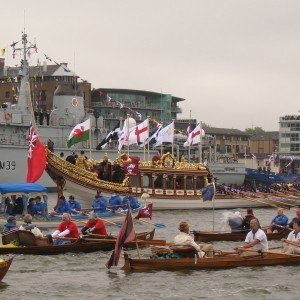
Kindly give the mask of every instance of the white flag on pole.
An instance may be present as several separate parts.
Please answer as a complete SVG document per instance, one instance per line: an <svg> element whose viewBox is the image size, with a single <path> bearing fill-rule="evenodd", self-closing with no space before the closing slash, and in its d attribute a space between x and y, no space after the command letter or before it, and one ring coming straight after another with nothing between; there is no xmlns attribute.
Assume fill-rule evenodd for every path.
<svg viewBox="0 0 300 300"><path fill-rule="evenodd" d="M168 125L160 130L158 134L157 141L155 145L155 146L159 146L164 142L168 142L173 143L174 139L174 121Z"/></svg>

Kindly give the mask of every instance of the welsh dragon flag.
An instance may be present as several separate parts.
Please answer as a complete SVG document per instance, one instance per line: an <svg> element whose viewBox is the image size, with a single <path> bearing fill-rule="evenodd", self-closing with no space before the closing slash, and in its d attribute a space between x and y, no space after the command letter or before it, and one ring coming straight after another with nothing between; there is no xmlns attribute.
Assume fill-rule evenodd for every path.
<svg viewBox="0 0 300 300"><path fill-rule="evenodd" d="M69 136L67 145L69 149L72 145L73 145L79 142L83 142L84 141L89 140L90 136L90 118L82 123L79 124L74 127Z"/></svg>

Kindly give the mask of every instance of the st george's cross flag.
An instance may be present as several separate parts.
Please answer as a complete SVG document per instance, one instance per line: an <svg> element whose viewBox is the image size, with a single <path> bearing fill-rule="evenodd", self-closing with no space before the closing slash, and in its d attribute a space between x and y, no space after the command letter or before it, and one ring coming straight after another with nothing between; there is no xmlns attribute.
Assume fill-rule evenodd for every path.
<svg viewBox="0 0 300 300"><path fill-rule="evenodd" d="M68 148L69 148L73 145L79 142L81 142L89 140L90 136L90 127L91 129L90 122L90 118L82 123L79 124L74 127L69 136L67 144Z"/></svg>
<svg viewBox="0 0 300 300"><path fill-rule="evenodd" d="M33 183L39 179L42 175L46 167L46 151L45 147L41 142L38 137L33 127L34 126L31 126L29 132L29 137L28 141L29 141L28 155L27 166L28 164L27 178L27 182L29 183Z"/></svg>
<svg viewBox="0 0 300 300"><path fill-rule="evenodd" d="M129 145L136 144L140 144L145 142L149 137L149 121L147 118L146 120L136 126L135 127L130 133L129 136Z"/></svg>
<svg viewBox="0 0 300 300"><path fill-rule="evenodd" d="M201 138L205 136L205 133L203 129L201 129L200 122L195 128L194 130L189 133L187 140L184 144L184 147L190 146L195 144L199 144L201 140Z"/></svg>

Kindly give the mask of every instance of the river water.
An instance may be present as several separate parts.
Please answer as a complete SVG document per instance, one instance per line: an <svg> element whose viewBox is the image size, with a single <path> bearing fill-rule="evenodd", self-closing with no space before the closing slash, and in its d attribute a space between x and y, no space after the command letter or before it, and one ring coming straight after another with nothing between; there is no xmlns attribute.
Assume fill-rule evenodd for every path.
<svg viewBox="0 0 300 300"><path fill-rule="evenodd" d="M105 266L111 252L100 252L85 254L68 254L53 256L28 256L22 255L16 256L10 269L0 286L0 299L55 299L64 298L81 299L85 298L92 299L248 299L299 299L299 276L300 266L284 266L241 268L218 270L168 271L134 272L130 273L122 271L123 259L121 259L118 267L107 270ZM171 242L178 232L177 228L180 221L185 220L189 222L192 229L213 230L213 218L215 229L220 229L220 223L223 216L227 211L219 210L214 212L214 218L212 211L164 211L154 212L153 222L166 224L166 228L156 228L156 238L165 238ZM255 209L254 212L263 225L267 225L276 214L276 208L268 209ZM230 249L241 244L241 242L214 242L215 249ZM284 212L291 219L295 214L295 209ZM146 256L150 254L150 249L142 249L142 255ZM108 232L116 233L118 229L110 226ZM270 241L270 248L281 243ZM148 228L137 225L136 231ZM133 257L137 251L130 251ZM242 214L245 215L245 210L241 209Z"/></svg>

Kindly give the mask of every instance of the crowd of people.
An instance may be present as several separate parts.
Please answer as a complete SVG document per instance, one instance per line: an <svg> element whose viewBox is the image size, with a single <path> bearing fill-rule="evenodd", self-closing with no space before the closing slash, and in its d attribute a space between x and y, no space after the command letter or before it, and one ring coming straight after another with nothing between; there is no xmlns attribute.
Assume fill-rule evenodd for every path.
<svg viewBox="0 0 300 300"><path fill-rule="evenodd" d="M222 184L218 185L216 185L216 193L226 195L239 194L243 195L249 193L267 193L271 194L277 192L284 192L292 190L300 192L300 183L296 182L292 183L284 183L286 182L279 183L265 184L267 183L252 184L248 182L247 182L242 185L233 184L229 185Z"/></svg>
<svg viewBox="0 0 300 300"><path fill-rule="evenodd" d="M111 181L117 183L121 183L124 179L124 175L122 171L121 167L116 161L112 162L109 159L107 154L104 155L102 161L96 161L88 159L83 150L78 155L74 152L67 156L65 160L70 163L78 166L86 170L88 170L96 174L99 179L107 181ZM62 151L59 156L63 159L64 158L64 154Z"/></svg>
<svg viewBox="0 0 300 300"><path fill-rule="evenodd" d="M133 209L139 208L140 204L136 198L131 193L127 193L124 197L121 197L117 191L112 194L109 199L103 196L101 191L98 191L94 198L91 201L91 206L88 208L83 210L80 201L76 199L73 195L70 195L68 200L64 195L60 196L58 200L58 204L54 207L54 211L49 214L54 215L61 215L64 213L68 213L71 215L85 214L91 211L97 213L104 213L108 211L114 211L126 209L128 205ZM33 216L46 216L48 212L46 203L42 199L39 195L34 198L30 198L26 208L22 197L19 197L13 200L9 197L6 198L4 202L4 213L12 216L19 215L23 215L27 210L27 213Z"/></svg>

